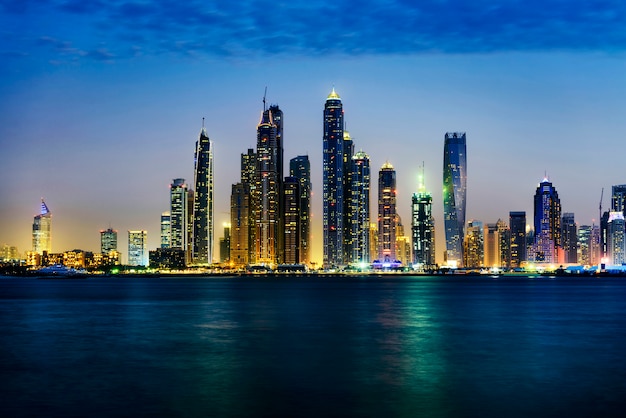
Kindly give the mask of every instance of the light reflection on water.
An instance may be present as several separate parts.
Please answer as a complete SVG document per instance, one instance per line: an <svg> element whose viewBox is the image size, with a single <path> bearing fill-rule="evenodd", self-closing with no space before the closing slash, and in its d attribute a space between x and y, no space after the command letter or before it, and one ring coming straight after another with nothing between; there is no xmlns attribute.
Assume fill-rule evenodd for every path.
<svg viewBox="0 0 626 418"><path fill-rule="evenodd" d="M619 416L626 387L626 285L619 281L574 281L506 280L449 281L419 279L329 280L227 280L169 279L58 281L0 280L0 393L9 394L0 409L3 416L62 415L150 415L272 416L281 415L322 416L503 416L554 415L583 416L594 414Z"/></svg>

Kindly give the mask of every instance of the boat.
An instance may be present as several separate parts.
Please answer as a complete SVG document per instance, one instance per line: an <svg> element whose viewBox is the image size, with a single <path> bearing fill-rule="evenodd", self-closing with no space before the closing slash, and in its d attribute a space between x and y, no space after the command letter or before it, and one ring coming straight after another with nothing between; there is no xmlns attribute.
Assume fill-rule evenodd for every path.
<svg viewBox="0 0 626 418"><path fill-rule="evenodd" d="M86 271L82 270L78 270L59 264L55 264L55 265L43 267L35 272L39 277L37 278L44 279L58 278L61 279L83 279L87 277Z"/></svg>

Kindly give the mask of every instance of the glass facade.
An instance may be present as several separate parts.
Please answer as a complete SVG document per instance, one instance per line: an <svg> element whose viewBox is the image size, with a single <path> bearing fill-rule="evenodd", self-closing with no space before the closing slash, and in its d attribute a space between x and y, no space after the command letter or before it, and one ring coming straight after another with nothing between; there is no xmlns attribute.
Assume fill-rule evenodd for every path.
<svg viewBox="0 0 626 418"><path fill-rule="evenodd" d="M214 223L213 204L213 147L206 130L203 125L196 145L194 175L194 199L193 218L192 259L194 264L203 265L207 265L213 262Z"/></svg>
<svg viewBox="0 0 626 418"><path fill-rule="evenodd" d="M378 260L382 263L392 263L397 260L396 249L396 226L397 222L396 201L396 173L392 165L387 162L384 164L379 172L378 191Z"/></svg>
<svg viewBox="0 0 626 418"><path fill-rule="evenodd" d="M369 203L370 199L370 160L368 155L361 151L355 154L351 159L350 168L348 174L348 182L350 189L349 207L347 213L349 216L349 235L346 240L349 245L348 258L347 262L354 263L370 263L371 259L370 254L370 207Z"/></svg>
<svg viewBox="0 0 626 418"><path fill-rule="evenodd" d="M445 133L443 173L443 194L444 222L446 242L446 248L445 261L449 264L462 265L465 221L466 211L466 133Z"/></svg>

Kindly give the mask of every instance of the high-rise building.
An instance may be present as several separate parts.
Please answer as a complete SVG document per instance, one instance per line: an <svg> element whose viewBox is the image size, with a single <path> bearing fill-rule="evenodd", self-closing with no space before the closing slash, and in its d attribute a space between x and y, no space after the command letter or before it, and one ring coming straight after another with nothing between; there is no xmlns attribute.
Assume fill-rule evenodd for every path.
<svg viewBox="0 0 626 418"><path fill-rule="evenodd" d="M621 185L616 185L612 186L612 193L611 210L617 212L622 212L626 217L626 183Z"/></svg>
<svg viewBox="0 0 626 418"><path fill-rule="evenodd" d="M347 185L350 191L348 200L349 205L346 211L348 218L348 222L346 225L349 229L345 240L348 245L347 258L347 263L369 264L371 259L370 254L370 188L371 181L370 176L370 160L368 155L362 151L358 151L351 159L351 163L348 169L347 181Z"/></svg>
<svg viewBox="0 0 626 418"><path fill-rule="evenodd" d="M510 243L510 268L520 268L527 258L526 255L527 251L526 238L526 212L522 211L511 211L509 217Z"/></svg>
<svg viewBox="0 0 626 418"><path fill-rule="evenodd" d="M608 250L607 255L610 264L617 265L621 265L626 262L626 232L625 218L623 212L611 211L609 217L607 232L607 236L608 240L607 245Z"/></svg>
<svg viewBox="0 0 626 418"><path fill-rule="evenodd" d="M591 230L590 259L590 265L596 265L600 263L602 257L601 250L601 231L599 225L593 225Z"/></svg>
<svg viewBox="0 0 626 418"><path fill-rule="evenodd" d="M537 187L534 199L534 228L535 234L532 257L534 262L541 263L563 263L562 242L561 215L561 206L557 191L549 180L545 177L542 182Z"/></svg>
<svg viewBox="0 0 626 418"><path fill-rule="evenodd" d="M462 264L466 267L475 268L484 267L484 243L483 222L473 220L468 223L467 232L464 239L464 254L465 258Z"/></svg>
<svg viewBox="0 0 626 418"><path fill-rule="evenodd" d="M502 268L511 268L511 253L510 249L511 235L510 230L506 222L500 219L496 222L496 226L498 233L499 239L500 257L500 261L499 266Z"/></svg>
<svg viewBox="0 0 626 418"><path fill-rule="evenodd" d="M204 126L204 117L203 124L196 146L194 165L194 197L192 251L192 259L194 264L201 265L207 265L213 263L214 222L213 203L213 191L214 187L213 168L213 146L211 141Z"/></svg>
<svg viewBox="0 0 626 418"><path fill-rule="evenodd" d="M290 161L290 176L298 179L300 187L299 210L299 223L300 227L299 236L299 263L310 264L310 253L311 207L311 196L312 190L310 164L308 155L294 157Z"/></svg>
<svg viewBox="0 0 626 418"><path fill-rule="evenodd" d="M248 232L248 237L245 246L248 252L246 259L246 264L256 264L256 213L258 201L256 193L256 187L257 155L253 149L248 149L246 154L241 153L241 180L242 190L237 189L238 197L237 204L245 204L245 208L237 209L237 213L248 218L244 221L238 221L238 225L245 223ZM247 200L241 199L244 192ZM235 224L231 218L231 225Z"/></svg>
<svg viewBox="0 0 626 418"><path fill-rule="evenodd" d="M272 109L263 111L257 130L256 175L256 188L253 195L255 212L255 257L256 263L273 266L281 262L282 249L280 245L282 240L278 235L282 235L281 200L282 180L279 176L279 155L277 137L278 127L274 121Z"/></svg>
<svg viewBox="0 0 626 418"><path fill-rule="evenodd" d="M168 211L161 213L160 232L160 241L161 243L160 248L170 248L171 244L171 213Z"/></svg>
<svg viewBox="0 0 626 418"><path fill-rule="evenodd" d="M411 248L410 241L409 237L405 235L404 231L404 227L401 218L401 216L397 213L396 226L396 238L395 245L396 259L400 265L407 266L411 265Z"/></svg>
<svg viewBox="0 0 626 418"><path fill-rule="evenodd" d="M378 222L370 222L369 231L370 253L370 262L373 262L378 256Z"/></svg>
<svg viewBox="0 0 626 418"><path fill-rule="evenodd" d="M244 267L250 263L250 250L249 246L250 230L249 223L251 219L249 213L249 201L250 197L249 190L243 183L232 184L231 201L231 232L230 255L230 259L234 267L240 268Z"/></svg>
<svg viewBox="0 0 626 418"><path fill-rule="evenodd" d="M434 218L432 212L432 194L426 191L423 177L423 173L420 177L418 189L418 193L414 193L412 197L412 221L411 225L412 237L412 262L414 265L428 268L435 266L435 241Z"/></svg>
<svg viewBox="0 0 626 418"><path fill-rule="evenodd" d="M446 241L446 251L444 259L448 265L460 265L463 261L464 234L466 210L466 133L445 133L443 173L443 193L444 221Z"/></svg>
<svg viewBox="0 0 626 418"><path fill-rule="evenodd" d="M345 206L344 197L344 133L343 108L341 99L334 89L327 97L323 114L324 119L323 132L323 268L341 266L345 264L344 253L344 210Z"/></svg>
<svg viewBox="0 0 626 418"><path fill-rule="evenodd" d="M578 263L578 236L574 213L563 213L562 217L561 228L562 244L564 256L564 263Z"/></svg>
<svg viewBox="0 0 626 418"><path fill-rule="evenodd" d="M32 228L32 252L42 255L44 252L49 253L51 252L51 213L43 198L41 198L40 213L34 217L34 220Z"/></svg>
<svg viewBox="0 0 626 418"><path fill-rule="evenodd" d="M397 258L396 251L396 224L397 220L396 201L396 173L392 165L387 161L379 171L378 188L378 258L381 263L391 263L395 262Z"/></svg>
<svg viewBox="0 0 626 418"><path fill-rule="evenodd" d="M296 264L300 263L300 218L300 199L301 195L300 190L300 181L295 177L288 176L284 180L284 246L284 264Z"/></svg>
<svg viewBox="0 0 626 418"><path fill-rule="evenodd" d="M188 201L187 196L188 189L184 179L179 178L173 180L170 186L170 248L187 250L187 237L188 221L187 217L188 213L187 206Z"/></svg>
<svg viewBox="0 0 626 418"><path fill-rule="evenodd" d="M223 263L229 261L230 257L231 232L231 223L224 223L223 236L220 240L220 263Z"/></svg>
<svg viewBox="0 0 626 418"><path fill-rule="evenodd" d="M101 254L108 254L113 251L117 251L118 247L118 235L117 231L112 229L113 228L108 228L108 229L100 231L101 245Z"/></svg>
<svg viewBox="0 0 626 418"><path fill-rule="evenodd" d="M128 230L128 265L133 266L148 266L147 236L147 231L143 230Z"/></svg>
<svg viewBox="0 0 626 418"><path fill-rule="evenodd" d="M592 234L592 226L588 225L581 225L578 229L577 233L578 247L578 263L584 266L588 266L594 264L591 262Z"/></svg>
<svg viewBox="0 0 626 418"><path fill-rule="evenodd" d="M509 251L510 235L509 230L505 222L500 219L495 223L487 223L484 228L484 266L491 268L505 268L509 267L510 261Z"/></svg>

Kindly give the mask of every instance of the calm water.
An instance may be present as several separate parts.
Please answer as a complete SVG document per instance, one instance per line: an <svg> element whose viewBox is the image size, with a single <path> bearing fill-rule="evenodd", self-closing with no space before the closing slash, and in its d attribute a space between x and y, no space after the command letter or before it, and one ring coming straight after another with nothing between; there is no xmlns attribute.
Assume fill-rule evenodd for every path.
<svg viewBox="0 0 626 418"><path fill-rule="evenodd" d="M469 280L451 281L432 278L358 279L93 279L72 281L0 278L0 416L377 416L387 417L622 416L626 408L626 280Z"/></svg>

